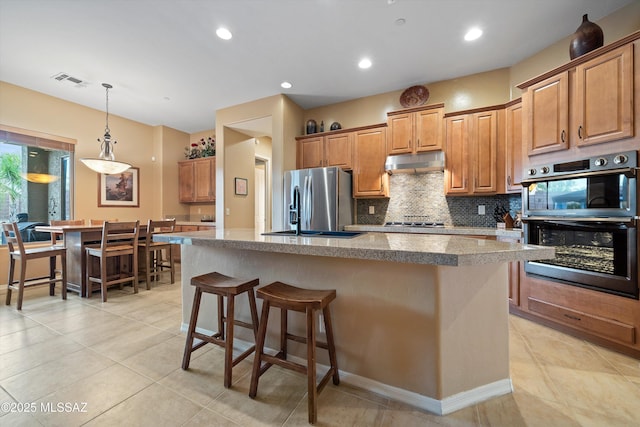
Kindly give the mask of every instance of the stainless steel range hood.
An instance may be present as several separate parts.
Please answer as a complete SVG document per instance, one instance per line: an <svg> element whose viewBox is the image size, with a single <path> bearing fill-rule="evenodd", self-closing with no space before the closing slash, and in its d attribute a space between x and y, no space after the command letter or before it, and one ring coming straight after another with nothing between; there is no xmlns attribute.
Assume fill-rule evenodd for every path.
<svg viewBox="0 0 640 427"><path fill-rule="evenodd" d="M415 154L408 154L388 156L385 163L385 170L390 173L429 173L443 171L444 167L445 159L443 151L434 151Z"/></svg>

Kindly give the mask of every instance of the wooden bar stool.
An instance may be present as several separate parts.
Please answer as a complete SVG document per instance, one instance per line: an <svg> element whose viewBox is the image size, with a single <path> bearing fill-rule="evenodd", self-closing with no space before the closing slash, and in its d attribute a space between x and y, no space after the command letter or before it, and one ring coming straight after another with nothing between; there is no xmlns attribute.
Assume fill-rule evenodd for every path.
<svg viewBox="0 0 640 427"><path fill-rule="evenodd" d="M255 338L257 333L258 319L254 289L259 283L259 279L245 280L227 276L214 272L191 278L191 285L195 287L195 292L182 365L182 369L188 369L190 361L191 353L208 343L219 345L225 349L224 387L230 389L232 381L232 368L247 357L255 350L255 344L234 359L233 354L234 325L244 327L252 330ZM218 331L211 336L196 332L196 327L201 299L203 293L217 294L218 310ZM246 292L248 296L251 318L251 324L234 318L235 297ZM224 297L227 297L227 309L224 313ZM202 341L194 346L194 338Z"/></svg>
<svg viewBox="0 0 640 427"><path fill-rule="evenodd" d="M259 377L270 367L274 364L308 375L308 420L311 425L317 422L317 397L332 376L334 385L339 385L339 376L329 307L329 303L336 298L336 290L313 290L299 288L279 282L275 282L257 290L257 296L263 300L262 312L258 333L249 396L255 398L257 391ZM281 309L281 320L280 351L275 355L264 354L264 349L268 320L269 310L271 306ZM306 313L306 337L289 334L287 330L287 318L288 310ZM287 360L287 339L307 344L307 366ZM316 346L328 350L330 362L330 369L316 386ZM316 312L322 310L326 332L327 342L316 341ZM261 367L261 361L267 362Z"/></svg>

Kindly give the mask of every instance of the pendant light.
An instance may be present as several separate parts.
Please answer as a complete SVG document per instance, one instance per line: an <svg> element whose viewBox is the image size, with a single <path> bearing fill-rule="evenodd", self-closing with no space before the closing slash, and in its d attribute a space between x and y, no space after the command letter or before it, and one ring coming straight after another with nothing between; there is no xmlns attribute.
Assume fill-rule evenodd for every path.
<svg viewBox="0 0 640 427"><path fill-rule="evenodd" d="M107 83L103 83L102 85L106 90L106 125L103 140L97 139L101 144L101 150L98 158L81 158L80 161L91 169L99 173L106 174L116 174L124 172L132 166L130 164L116 161L112 146L118 142L116 140L112 141L108 122L109 117L108 102L108 92L113 86Z"/></svg>

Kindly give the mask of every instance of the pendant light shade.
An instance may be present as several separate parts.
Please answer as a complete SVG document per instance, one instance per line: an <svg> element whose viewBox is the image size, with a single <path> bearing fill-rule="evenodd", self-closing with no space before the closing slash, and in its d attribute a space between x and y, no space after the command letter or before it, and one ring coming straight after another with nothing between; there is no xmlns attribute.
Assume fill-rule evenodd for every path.
<svg viewBox="0 0 640 427"><path fill-rule="evenodd" d="M124 172L132 166L130 164L116 161L112 146L118 142L116 140L112 141L108 122L109 117L108 102L108 91L113 87L109 84L103 82L102 86L106 88L106 121L105 132L102 140L98 139L101 144L101 150L99 156L96 158L81 158L80 161L91 169L99 173L106 174L116 174Z"/></svg>

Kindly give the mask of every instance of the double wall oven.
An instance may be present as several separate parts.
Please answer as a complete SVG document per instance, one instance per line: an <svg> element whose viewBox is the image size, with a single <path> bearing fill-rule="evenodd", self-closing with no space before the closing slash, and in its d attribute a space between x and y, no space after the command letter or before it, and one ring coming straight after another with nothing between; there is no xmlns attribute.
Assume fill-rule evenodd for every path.
<svg viewBox="0 0 640 427"><path fill-rule="evenodd" d="M525 171L527 177L523 182L523 227L525 243L555 247L556 257L550 260L530 261L525 263L525 271L529 275L635 299L639 298L638 267L638 257L639 243L637 234L638 210L638 151L629 151L568 162L535 166Z"/></svg>

